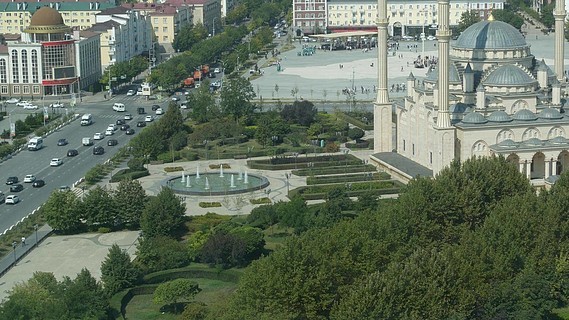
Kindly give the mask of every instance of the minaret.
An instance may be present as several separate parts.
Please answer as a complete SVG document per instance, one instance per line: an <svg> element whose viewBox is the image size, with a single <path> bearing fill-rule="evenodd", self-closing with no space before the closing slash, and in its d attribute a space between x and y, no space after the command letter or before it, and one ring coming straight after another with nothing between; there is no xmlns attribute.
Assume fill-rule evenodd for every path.
<svg viewBox="0 0 569 320"><path fill-rule="evenodd" d="M555 20L555 71L558 81L562 83L564 82L565 75L564 74L564 23L566 15L565 6L565 0L556 0L555 8L553 13Z"/></svg>
<svg viewBox="0 0 569 320"><path fill-rule="evenodd" d="M387 10L387 0L378 0L378 18L377 22L378 34L378 64L378 76L377 97L374 106L374 152L390 152L393 150L392 131L392 106L389 101L388 90L387 55L387 29L388 25Z"/></svg>
<svg viewBox="0 0 569 320"><path fill-rule="evenodd" d="M449 113L449 103L448 99L449 95L449 41L451 36L451 32L449 26L449 13L450 9L449 0L438 0L438 5L439 23L437 32L438 44L438 54L439 58L438 65L438 82L439 86L438 97L438 105L437 126L440 128L449 128L451 124Z"/></svg>

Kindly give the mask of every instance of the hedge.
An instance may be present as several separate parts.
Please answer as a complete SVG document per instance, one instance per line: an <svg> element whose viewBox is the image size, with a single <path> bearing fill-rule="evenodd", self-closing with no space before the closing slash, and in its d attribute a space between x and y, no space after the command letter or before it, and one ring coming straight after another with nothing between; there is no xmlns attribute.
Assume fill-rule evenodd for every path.
<svg viewBox="0 0 569 320"><path fill-rule="evenodd" d="M236 283L237 283L242 273L234 269L224 270L219 270L201 266L190 266L182 268L165 270L151 273L143 277L143 281L147 284L157 284L180 278L204 278Z"/></svg>
<svg viewBox="0 0 569 320"><path fill-rule="evenodd" d="M293 170L299 168L307 168L310 163L312 168L319 167L344 166L344 167L362 164L362 160L352 155L346 155L342 154L340 155L332 155L312 157L300 157L288 156L274 157L270 159L252 160L247 161L247 165L252 169L267 170Z"/></svg>
<svg viewBox="0 0 569 320"><path fill-rule="evenodd" d="M129 178L133 180L150 175L148 171L148 170L139 171L135 171L129 172L130 169L125 169L118 171L116 174L111 177L110 182L112 183L116 182L120 182L121 180Z"/></svg>
<svg viewBox="0 0 569 320"><path fill-rule="evenodd" d="M345 121L353 125L362 129L363 130L374 130L373 124L366 124L360 120L342 112L337 112L336 114L340 119ZM369 120L373 121L373 118Z"/></svg>
<svg viewBox="0 0 569 320"><path fill-rule="evenodd" d="M378 169L374 166L369 164L367 165L360 165L351 165L347 167L345 165L341 166L331 166L311 168L305 168L292 171L292 174L299 176L310 176L312 175L317 176L321 175L355 173L370 172L374 172ZM388 179L391 177L385 173L381 173L383 179Z"/></svg>
<svg viewBox="0 0 569 320"><path fill-rule="evenodd" d="M386 188L382 189L361 190L351 191L346 191L347 197L358 197L367 194L372 194L378 196L392 194L396 194L400 193L401 189L399 188ZM327 196L327 193L317 193L303 194L297 193L296 189L291 191L289 194L289 198L291 198L298 194L302 199L307 200L325 200Z"/></svg>
<svg viewBox="0 0 569 320"><path fill-rule="evenodd" d="M378 172L362 172L364 173L352 174L339 175L325 176L309 176L306 181L307 185L328 184L332 183L353 182L365 181L376 180L382 180L382 175Z"/></svg>

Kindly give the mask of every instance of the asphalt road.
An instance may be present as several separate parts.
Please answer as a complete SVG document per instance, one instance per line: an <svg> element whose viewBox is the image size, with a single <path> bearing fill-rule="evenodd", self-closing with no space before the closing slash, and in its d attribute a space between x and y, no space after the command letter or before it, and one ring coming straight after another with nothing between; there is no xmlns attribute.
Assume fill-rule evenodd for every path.
<svg viewBox="0 0 569 320"><path fill-rule="evenodd" d="M68 125L53 133L44 139L44 147L38 151L23 151L4 162L0 163L0 190L9 196L9 186L4 183L9 176L17 176L25 189L17 193L20 198L20 203L13 205L0 204L0 233L15 224L45 202L53 191L64 185L70 186L85 175L88 170L97 164L102 163L113 156L121 146L123 146L142 129L135 126L138 121L144 121L145 115L137 115L137 107L145 107L147 115L155 115L151 110L151 104L158 104L165 108L167 103L158 103L151 101L146 101L143 97L119 95L108 101L89 104L85 103L75 108L75 112L80 114L89 113L93 114L93 124L81 127L79 118ZM123 119L126 113L130 113L134 118L126 122L136 131L135 135L126 135L124 131L117 130L113 136L98 140L94 140L93 146L82 146L82 137L93 137L94 133L99 132L104 133L109 124L115 123L117 119ZM32 174L46 182L45 186L41 188L32 188L31 183L22 183L26 174ZM15 115L20 115L33 112L8 104L8 112ZM114 112L111 105L115 102L125 103L126 112ZM51 158L63 158L63 164L58 167L50 167ZM94 146L103 146L105 150L104 155L93 155L92 150ZM78 150L78 156L72 157L65 156L70 148ZM68 139L69 144L65 146L57 146L57 141L62 138ZM107 139L118 139L118 146L107 146Z"/></svg>

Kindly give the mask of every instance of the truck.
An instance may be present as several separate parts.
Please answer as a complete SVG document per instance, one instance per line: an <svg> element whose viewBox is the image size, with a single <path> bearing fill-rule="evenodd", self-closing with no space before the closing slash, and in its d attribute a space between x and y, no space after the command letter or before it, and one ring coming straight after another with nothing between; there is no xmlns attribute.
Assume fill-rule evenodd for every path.
<svg viewBox="0 0 569 320"><path fill-rule="evenodd" d="M86 126L92 124L92 115L90 114L84 114L81 119L81 123L80 121L81 126Z"/></svg>
<svg viewBox="0 0 569 320"><path fill-rule="evenodd" d="M196 70L195 72L194 70L193 79L196 81L201 80L203 76L202 71L200 70Z"/></svg>
<svg viewBox="0 0 569 320"><path fill-rule="evenodd" d="M85 146L89 146L93 144L93 139L89 137L86 137L82 138L82 145Z"/></svg>
<svg viewBox="0 0 569 320"><path fill-rule="evenodd" d="M29 151L35 151L40 150L43 146L43 139L40 137L34 137L29 140L27 147Z"/></svg>
<svg viewBox="0 0 569 320"><path fill-rule="evenodd" d="M194 87L195 83L195 80L191 77L186 78L183 82L183 86L189 88Z"/></svg>

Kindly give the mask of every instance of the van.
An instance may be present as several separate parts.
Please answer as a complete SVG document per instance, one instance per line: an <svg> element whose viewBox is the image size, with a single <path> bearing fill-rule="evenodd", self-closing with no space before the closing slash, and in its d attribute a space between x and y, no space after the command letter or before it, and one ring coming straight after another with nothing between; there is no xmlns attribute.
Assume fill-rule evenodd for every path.
<svg viewBox="0 0 569 320"><path fill-rule="evenodd" d="M43 146L43 139L40 137L35 137L30 139L27 146L28 150L32 151L36 151L41 149Z"/></svg>
<svg viewBox="0 0 569 320"><path fill-rule="evenodd" d="M82 138L82 142L83 146L89 146L93 144L93 142L92 138L88 137L84 137L86 138Z"/></svg>
<svg viewBox="0 0 569 320"><path fill-rule="evenodd" d="M113 110L118 112L122 112L126 111L125 106L124 104L120 103L114 103L113 108Z"/></svg>
<svg viewBox="0 0 569 320"><path fill-rule="evenodd" d="M84 114L81 119L81 123L80 121L81 126L86 126L92 124L92 115L90 114Z"/></svg>

